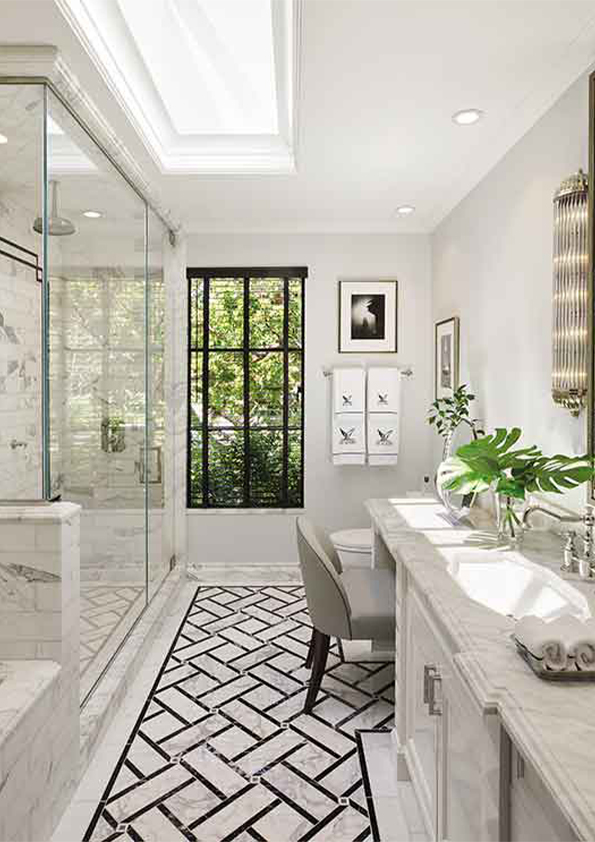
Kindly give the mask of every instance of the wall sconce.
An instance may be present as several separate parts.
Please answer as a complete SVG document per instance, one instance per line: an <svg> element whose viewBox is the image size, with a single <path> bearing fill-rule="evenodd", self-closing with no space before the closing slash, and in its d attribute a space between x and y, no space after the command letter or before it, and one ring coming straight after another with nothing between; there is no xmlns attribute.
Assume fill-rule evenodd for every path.
<svg viewBox="0 0 595 842"><path fill-rule="evenodd" d="M563 181L554 197L553 302L553 328L552 345L553 355L552 378L552 394L554 402L568 409L577 418L585 404L588 387L588 212L588 178L580 169L577 173Z"/></svg>

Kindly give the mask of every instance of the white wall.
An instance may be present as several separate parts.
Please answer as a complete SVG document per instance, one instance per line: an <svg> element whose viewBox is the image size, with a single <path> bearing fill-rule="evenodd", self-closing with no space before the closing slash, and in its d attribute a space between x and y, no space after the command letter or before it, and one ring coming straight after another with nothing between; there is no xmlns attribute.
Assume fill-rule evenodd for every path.
<svg viewBox="0 0 595 842"><path fill-rule="evenodd" d="M428 236L298 234L294 235L189 235L187 261L189 266L307 266L310 274L306 283L306 358L305 381L306 429L305 462L305 502L307 515L329 529L367 525L368 520L362 504L366 498L390 496L420 487L423 473L430 471L430 432L424 420L430 396L432 349L430 313L430 257ZM400 462L395 468L335 467L329 461L328 445L329 381L322 375L322 366L366 362L412 364L415 376L403 384ZM190 564L287 564L296 562L294 527L295 515L264 513L234 514L188 513L188 547ZM338 278L396 278L399 282L399 350L397 356L341 355L337 353Z"/></svg>
<svg viewBox="0 0 595 842"><path fill-rule="evenodd" d="M457 315L461 318L461 382L470 383L478 398L476 415L483 418L488 428L521 426L527 444L537 443L546 452L582 453L585 449L585 413L577 421L551 399L551 367L553 196L561 180L588 163L588 78L583 76L437 228L432 239L433 321ZM572 508L578 508L585 500L584 488L557 500Z"/></svg>

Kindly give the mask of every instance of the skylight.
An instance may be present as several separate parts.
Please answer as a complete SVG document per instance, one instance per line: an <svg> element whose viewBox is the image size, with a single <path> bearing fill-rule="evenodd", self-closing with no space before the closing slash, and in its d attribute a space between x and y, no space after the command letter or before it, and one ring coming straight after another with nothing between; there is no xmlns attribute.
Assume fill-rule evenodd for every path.
<svg viewBox="0 0 595 842"><path fill-rule="evenodd" d="M297 77L297 50L300 5L296 0L152 0L149 4L136 0L55 0L163 171L225 172L288 171L294 170L294 93Z"/></svg>
<svg viewBox="0 0 595 842"><path fill-rule="evenodd" d="M152 0L150 15L143 3L133 0L117 0L130 33L178 134L274 134L278 131L271 1L265 0Z"/></svg>

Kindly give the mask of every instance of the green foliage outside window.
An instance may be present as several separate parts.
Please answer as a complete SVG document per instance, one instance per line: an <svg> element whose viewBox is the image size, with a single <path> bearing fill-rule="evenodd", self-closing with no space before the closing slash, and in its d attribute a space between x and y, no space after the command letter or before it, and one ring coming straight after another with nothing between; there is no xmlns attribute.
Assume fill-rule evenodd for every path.
<svg viewBox="0 0 595 842"><path fill-rule="evenodd" d="M190 293L190 420L189 455L189 505L193 507L302 507L302 401L303 363L302 332L303 284L302 277L250 277L246 287L244 276L212 277L206 282L203 274L189 273ZM208 349L208 389L204 392L205 345ZM208 286L208 322L205 335L205 292ZM208 477L204 476L204 448L207 447ZM289 383L285 389L285 368ZM249 315L245 320L245 305Z"/></svg>

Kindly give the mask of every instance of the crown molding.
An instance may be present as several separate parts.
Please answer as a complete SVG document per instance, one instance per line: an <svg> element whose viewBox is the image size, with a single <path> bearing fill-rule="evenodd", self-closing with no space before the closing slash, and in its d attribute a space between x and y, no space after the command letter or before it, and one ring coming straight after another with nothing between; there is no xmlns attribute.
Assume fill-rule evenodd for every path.
<svg viewBox="0 0 595 842"><path fill-rule="evenodd" d="M56 47L49 45L2 45L0 49L0 82L46 82L72 113L115 166L158 216L170 231L177 232L182 226L151 185L138 165L135 158L113 129L62 57Z"/></svg>

